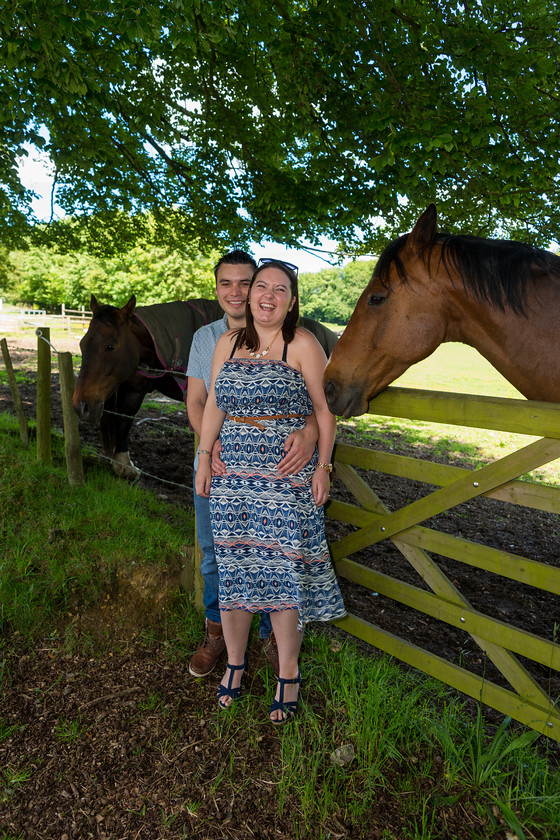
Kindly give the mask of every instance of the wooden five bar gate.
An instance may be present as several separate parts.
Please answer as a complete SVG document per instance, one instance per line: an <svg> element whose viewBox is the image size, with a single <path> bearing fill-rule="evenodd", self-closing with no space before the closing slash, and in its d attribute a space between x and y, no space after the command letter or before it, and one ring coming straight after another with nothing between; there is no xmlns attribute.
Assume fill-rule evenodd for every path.
<svg viewBox="0 0 560 840"><path fill-rule="evenodd" d="M369 404L369 414L474 427L539 436L538 440L480 469L470 470L340 443L335 448L336 473L356 500L356 505L330 499L326 515L357 527L356 531L330 544L338 575L469 633L510 684L510 690L498 685L351 614L337 622L342 629L472 697L560 742L560 707L534 679L515 655L523 656L550 669L560 670L560 645L485 615L472 606L427 552L431 552L560 596L560 568L424 527L421 523L476 496L485 496L536 509L556 513L560 512L560 488L515 480L522 475L560 457L560 404L464 395L390 387ZM428 585L431 593L373 570L350 559L352 554L383 540L390 540ZM356 467L420 481L440 488L398 510L391 512L357 472ZM560 610L550 618L552 627L560 625Z"/></svg>

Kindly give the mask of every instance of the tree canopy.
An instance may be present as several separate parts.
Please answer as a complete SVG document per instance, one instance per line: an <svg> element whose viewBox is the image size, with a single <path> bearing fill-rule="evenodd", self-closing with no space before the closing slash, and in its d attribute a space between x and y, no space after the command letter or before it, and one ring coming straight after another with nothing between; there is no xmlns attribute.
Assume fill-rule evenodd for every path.
<svg viewBox="0 0 560 840"><path fill-rule="evenodd" d="M348 323L359 297L371 279L375 264L374 260L359 260L348 263L347 265L324 269L314 273L302 273L299 278L300 307L302 314L322 322L339 326L343 326Z"/></svg>
<svg viewBox="0 0 560 840"><path fill-rule="evenodd" d="M170 253L163 248L149 247L144 243L128 250L124 255L96 256L75 250L65 255L46 247L32 247L6 255L0 254L0 297L4 296L12 302L33 305L49 310L58 309L62 303L71 308L88 307L92 292L101 303L123 306L133 293L139 305L194 298L215 298L215 285L213 267L219 258L219 252L212 252L208 255L198 254L188 258L178 252Z"/></svg>
<svg viewBox="0 0 560 840"><path fill-rule="evenodd" d="M560 236L559 174L560 49L558 9L554 0L273 0L143 0L1 0L0 21L0 236L13 243L29 231L29 196L20 184L16 162L29 144L49 152L55 175L57 203L78 219L74 225L36 229L51 237L87 236L95 244L99 225L114 232L100 247L106 250L145 234L146 217L155 221L154 242L219 248L270 238L296 247L303 237L316 244L323 234L366 254L408 229L428 203L436 201L441 224L449 230L522 238L544 246Z"/></svg>

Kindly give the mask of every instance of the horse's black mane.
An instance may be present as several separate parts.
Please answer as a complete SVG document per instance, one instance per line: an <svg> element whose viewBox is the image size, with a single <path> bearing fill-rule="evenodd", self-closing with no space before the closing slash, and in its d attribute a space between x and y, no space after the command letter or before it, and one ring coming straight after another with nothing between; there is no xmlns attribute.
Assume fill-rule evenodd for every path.
<svg viewBox="0 0 560 840"><path fill-rule="evenodd" d="M548 251L517 241L485 239L466 235L455 235L441 232L424 248L430 261L435 244L441 244L441 261L449 274L452 269L459 275L466 291L470 291L479 302L486 302L503 310L508 306L518 314L525 315L528 293L534 289L535 269L560 276L560 257ZM400 278L407 283L405 267L399 255L410 234L404 234L389 245L380 256L373 274L384 284L388 283L390 265L394 264Z"/></svg>

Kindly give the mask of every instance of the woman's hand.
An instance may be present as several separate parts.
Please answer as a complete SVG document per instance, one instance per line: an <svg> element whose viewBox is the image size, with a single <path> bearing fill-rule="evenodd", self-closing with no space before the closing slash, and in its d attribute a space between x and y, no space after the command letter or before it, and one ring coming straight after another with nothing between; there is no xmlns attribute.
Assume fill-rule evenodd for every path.
<svg viewBox="0 0 560 840"><path fill-rule="evenodd" d="M198 496L205 497L209 497L211 484L211 474L210 457L207 455L199 455L199 462L195 477L195 490Z"/></svg>
<svg viewBox="0 0 560 840"><path fill-rule="evenodd" d="M312 479L312 492L315 503L317 507L324 505L328 499L330 491L330 476L326 469L317 466Z"/></svg>
<svg viewBox="0 0 560 840"><path fill-rule="evenodd" d="M212 448L211 461L211 472L212 476L217 476L226 474L227 470L226 465L221 459L221 442L219 438L214 444Z"/></svg>

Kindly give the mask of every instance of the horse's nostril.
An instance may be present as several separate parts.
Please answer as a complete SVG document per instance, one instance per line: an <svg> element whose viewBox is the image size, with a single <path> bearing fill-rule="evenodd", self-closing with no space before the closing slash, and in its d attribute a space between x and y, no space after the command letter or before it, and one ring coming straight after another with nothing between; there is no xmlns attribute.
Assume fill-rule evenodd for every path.
<svg viewBox="0 0 560 840"><path fill-rule="evenodd" d="M335 382L331 379L327 379L324 383L324 392L328 403L330 406L336 398L337 392L337 388Z"/></svg>

